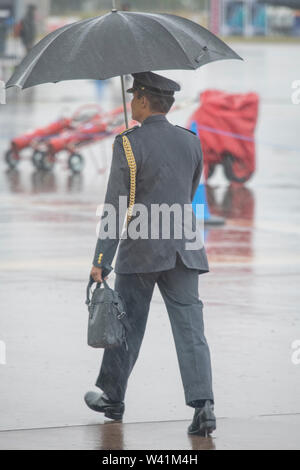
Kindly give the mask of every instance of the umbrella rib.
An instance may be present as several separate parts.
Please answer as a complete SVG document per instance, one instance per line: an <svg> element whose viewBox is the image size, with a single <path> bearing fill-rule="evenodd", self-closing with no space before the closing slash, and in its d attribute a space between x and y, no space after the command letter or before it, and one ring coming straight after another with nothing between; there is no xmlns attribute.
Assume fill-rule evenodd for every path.
<svg viewBox="0 0 300 470"><path fill-rule="evenodd" d="M133 32L130 28L129 21L127 20L125 15L120 15L120 16L126 23L127 28L133 38L136 45L136 49L138 52L139 56L141 56L140 50L138 46L138 42Z"/></svg>
<svg viewBox="0 0 300 470"><path fill-rule="evenodd" d="M208 33L208 37L205 41L205 45L209 48L209 52L213 52L219 55L221 55L230 56L227 58L233 58L232 55L233 53L238 57L243 60L243 59L225 43L219 38L208 30L206 30L202 26L197 24L197 26ZM217 50L210 48L209 45L213 40L217 40L222 46L226 48L227 49L221 52ZM198 42L195 38L193 32L184 30L184 32L192 41L197 42ZM177 19L182 20L182 18L180 17L176 17L176 15L167 14L163 14L163 18L167 21L171 20L169 18L175 17ZM200 44L199 45L200 47L204 47ZM152 15L155 16L157 15ZM223 57L226 58L228 57Z"/></svg>
<svg viewBox="0 0 300 470"><path fill-rule="evenodd" d="M168 30L166 26L161 23L157 18L156 20L157 15L148 14L150 15L148 16L154 17L159 25L172 37L179 46L183 52L184 54L188 59L191 65L192 61L190 57L186 52L184 48L179 39L177 39L175 35L170 31ZM192 65L193 69L194 67L194 65ZM195 67L196 69L197 67L197 66Z"/></svg>
<svg viewBox="0 0 300 470"><path fill-rule="evenodd" d="M48 48L48 47L52 46L54 42L58 39L61 39L62 34L68 33L70 29L76 26L80 26L85 23L87 23L91 21L91 19L87 19L87 20L80 21L72 23L66 27L60 28L63 29L60 33L55 36L52 41L48 43L46 47L41 52L35 61L30 70L31 74L34 68L38 64L41 54L43 54ZM95 19L98 20L104 18L105 14L104 16L98 17ZM58 80L56 81L60 81L62 80ZM24 80L27 80L27 76L26 79ZM76 45L72 46L75 47L75 46ZM28 71L27 69L26 72Z"/></svg>
<svg viewBox="0 0 300 470"><path fill-rule="evenodd" d="M32 73L33 70L37 65L41 56L56 40L56 39L61 38L61 35L70 30L76 23L78 24L88 20L83 21L72 23L69 25L62 27L60 32L59 33L59 34L54 35L53 39L41 50L37 57L35 57L33 61L30 65L30 68L24 71L24 74L21 76L24 77L25 75L23 87L25 84L26 86L26 81L28 77L28 75Z"/></svg>
<svg viewBox="0 0 300 470"><path fill-rule="evenodd" d="M41 50L38 55L33 58L32 61L20 76L21 77L17 80L19 81L23 79L24 76L26 81L27 77L28 79L29 72L30 74L37 63L42 53L43 54L47 48L60 34L54 34L58 32L58 29L57 31L53 31L53 39L48 43ZM62 29L66 30L70 28L71 26L72 25L68 25L61 28ZM17 84L15 85L21 88L24 86L21 84ZM21 63L18 67L22 66L22 61ZM46 37L44 39L46 39L47 35Z"/></svg>
<svg viewBox="0 0 300 470"><path fill-rule="evenodd" d="M86 36L93 28L103 21L103 20L108 14L101 16L96 18L92 20L90 20L91 24L89 25L88 23L88 27L79 34L80 38L80 41L82 36ZM79 38L74 44L70 52L69 57L72 61L72 57L74 56L74 51L77 47L77 50L79 46L78 41L79 43ZM76 53L78 51L75 51L75 55Z"/></svg>

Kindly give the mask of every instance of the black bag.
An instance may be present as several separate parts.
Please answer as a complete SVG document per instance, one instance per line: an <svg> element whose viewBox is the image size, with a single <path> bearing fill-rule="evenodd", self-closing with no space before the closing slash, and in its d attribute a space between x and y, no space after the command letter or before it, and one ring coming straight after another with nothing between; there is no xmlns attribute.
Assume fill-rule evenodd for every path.
<svg viewBox="0 0 300 470"><path fill-rule="evenodd" d="M104 288L100 288L100 283L98 283L92 294L92 298L90 301L90 291L92 284L95 282L91 277L87 287L87 294L86 303L88 306L89 315L88 326L88 345L95 348L111 348L121 346L124 342L127 351L128 349L126 338L126 332L131 330L125 310L125 304L119 293L110 288L105 280L103 280Z"/></svg>

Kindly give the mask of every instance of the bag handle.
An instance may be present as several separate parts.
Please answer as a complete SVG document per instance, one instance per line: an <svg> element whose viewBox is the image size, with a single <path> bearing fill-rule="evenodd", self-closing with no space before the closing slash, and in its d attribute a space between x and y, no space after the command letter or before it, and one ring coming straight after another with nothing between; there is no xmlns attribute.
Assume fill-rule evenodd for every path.
<svg viewBox="0 0 300 470"><path fill-rule="evenodd" d="M90 301L90 291L91 287L95 281L94 281L92 277L90 275L88 286L87 284L86 293L86 302L85 300L86 305L89 305ZM107 276L108 276L113 269L113 268L111 265L107 264L103 267L102 272L102 276L103 278ZM105 287L105 288L110 289L110 288L105 280L103 279L103 281L102 281ZM99 281L96 288L99 288L101 283Z"/></svg>
<svg viewBox="0 0 300 470"><path fill-rule="evenodd" d="M100 288L101 282L93 281L95 280L90 276L90 277L86 290L86 299L85 304L88 305L90 304L90 292L92 285L96 282L97 282L97 284L96 288ZM103 283L105 288L111 290L111 289L108 284L106 280L103 279L102 283Z"/></svg>

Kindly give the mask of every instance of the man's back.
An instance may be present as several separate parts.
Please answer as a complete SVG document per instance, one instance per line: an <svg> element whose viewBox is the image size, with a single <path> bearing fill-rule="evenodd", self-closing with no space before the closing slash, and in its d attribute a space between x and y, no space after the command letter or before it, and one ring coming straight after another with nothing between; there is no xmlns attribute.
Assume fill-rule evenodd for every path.
<svg viewBox="0 0 300 470"><path fill-rule="evenodd" d="M201 148L199 144L199 139L191 133L179 127L171 125L163 115L154 115L146 119L143 123L141 127L133 131L129 136L131 142L137 165L136 201L146 203L159 203L163 202L171 204L175 202L185 204L191 203L191 191L193 176L197 166L201 160Z"/></svg>
<svg viewBox="0 0 300 470"><path fill-rule="evenodd" d="M192 133L180 127L171 125L164 115L156 114L147 118L140 127L124 133L117 138L121 154L124 135L129 139L133 153L136 167L135 206L138 212L134 213L128 225L128 237L121 240L115 270L118 273L149 272L160 271L174 267L176 262L176 252L178 252L187 267L198 269L200 273L209 271L205 250L202 243L198 245L202 233L197 233L198 246L194 245L193 249L187 249L188 244L192 242L197 229L196 218L191 205L194 194L199 184L203 164L201 147L199 139ZM156 216L161 205L167 205L162 209L166 217L166 226L170 227L170 232L163 232L163 222L158 223ZM142 204L147 210L147 218L141 216L138 210L138 204ZM134 228L141 231L141 238L132 239L131 234ZM143 227L136 227L139 218L142 223ZM171 225L167 213L171 214ZM124 153L120 158L126 158ZM175 228L179 229L176 235ZM144 237L147 229L147 238Z"/></svg>

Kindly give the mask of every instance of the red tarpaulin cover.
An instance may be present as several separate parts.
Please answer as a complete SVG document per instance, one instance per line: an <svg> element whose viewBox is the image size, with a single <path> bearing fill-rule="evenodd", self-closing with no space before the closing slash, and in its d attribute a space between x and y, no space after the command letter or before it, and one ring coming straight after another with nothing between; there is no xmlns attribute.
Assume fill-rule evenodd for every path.
<svg viewBox="0 0 300 470"><path fill-rule="evenodd" d="M256 93L238 94L231 94L221 91L212 89L204 91L200 96L200 105L190 118L187 126L190 127L192 122L196 122L204 156L205 170L206 177L208 173L208 168L210 164L221 163L225 153L229 153L235 158L233 162L233 170L238 177L253 173L255 169L255 148L254 135L258 114L258 108L259 98Z"/></svg>

